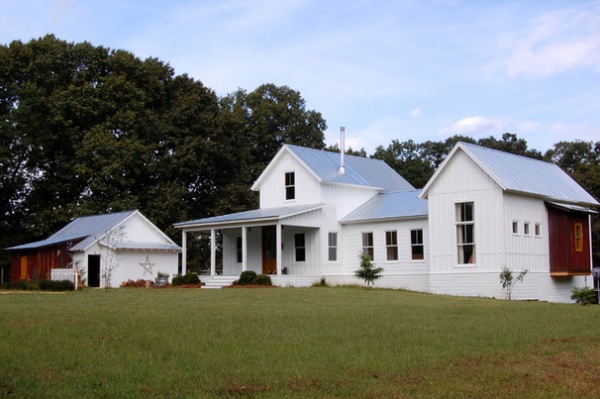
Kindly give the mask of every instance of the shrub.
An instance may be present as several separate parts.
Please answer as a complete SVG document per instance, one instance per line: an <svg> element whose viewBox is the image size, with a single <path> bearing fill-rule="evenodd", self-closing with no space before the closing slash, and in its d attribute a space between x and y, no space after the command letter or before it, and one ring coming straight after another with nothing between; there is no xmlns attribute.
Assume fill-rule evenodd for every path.
<svg viewBox="0 0 600 399"><path fill-rule="evenodd" d="M195 285L200 284L200 279L197 273L191 272L183 276L183 284L186 285Z"/></svg>
<svg viewBox="0 0 600 399"><path fill-rule="evenodd" d="M575 301L578 304L584 305L593 304L598 304L598 299L597 292L593 288L587 287L573 287L572 292L571 299Z"/></svg>
<svg viewBox="0 0 600 399"><path fill-rule="evenodd" d="M29 288L29 286L27 282L23 280L20 280L20 281L12 283L7 284L6 287L7 289L24 290L28 290Z"/></svg>
<svg viewBox="0 0 600 399"><path fill-rule="evenodd" d="M41 280L38 286L40 290L51 291L67 291L74 290L74 285L72 281L68 280Z"/></svg>
<svg viewBox="0 0 600 399"><path fill-rule="evenodd" d="M173 286L179 286L183 284L183 277L182 275L178 275L174 277L173 277L171 282Z"/></svg>
<svg viewBox="0 0 600 399"><path fill-rule="evenodd" d="M184 275L180 275L173 277L171 283L173 286L190 285L197 285L201 283L200 279L197 273L191 272Z"/></svg>
<svg viewBox="0 0 600 399"><path fill-rule="evenodd" d="M239 285L249 285L254 284L254 280L255 280L257 276L256 272L255 272L251 270L245 270L247 271L243 271L240 275L239 281Z"/></svg>
<svg viewBox="0 0 600 399"><path fill-rule="evenodd" d="M269 275L261 274L259 275L257 275L253 282L253 284L257 285L261 285L270 286L273 284Z"/></svg>

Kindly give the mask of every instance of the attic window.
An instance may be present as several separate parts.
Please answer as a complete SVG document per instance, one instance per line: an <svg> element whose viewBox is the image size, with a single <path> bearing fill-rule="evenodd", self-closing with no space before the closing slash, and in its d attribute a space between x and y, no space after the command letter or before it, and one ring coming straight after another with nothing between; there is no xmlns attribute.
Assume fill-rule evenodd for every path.
<svg viewBox="0 0 600 399"><path fill-rule="evenodd" d="M285 184L286 200L291 200L295 199L295 173L293 172L289 172L285 173Z"/></svg>

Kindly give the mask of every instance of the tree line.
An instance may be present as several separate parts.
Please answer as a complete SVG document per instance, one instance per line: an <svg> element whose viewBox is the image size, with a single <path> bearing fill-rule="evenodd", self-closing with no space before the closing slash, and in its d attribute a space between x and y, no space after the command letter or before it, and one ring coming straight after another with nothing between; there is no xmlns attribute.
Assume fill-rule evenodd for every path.
<svg viewBox="0 0 600 399"><path fill-rule="evenodd" d="M221 97L200 82L184 74L178 76L168 64L155 58L140 59L125 50L113 50L85 42L73 44L49 35L27 42L15 41L0 47L0 242L2 248L47 237L76 217L137 208L160 228L176 240L181 239L171 226L176 222L257 208L258 197L248 189L283 143L339 152L338 146L325 147L326 122L321 113L308 109L300 93L286 86L264 84L250 92L242 89ZM362 149L348 153L383 159L416 187L422 187L457 141L465 141L554 162L567 171L596 197L600 197L600 142L560 142L544 154L528 148L526 141L506 132L501 139L489 138L476 141L469 137L455 136L441 142L392 141L387 147L379 146L372 155ZM8 266L8 253L1 251L0 264Z"/></svg>

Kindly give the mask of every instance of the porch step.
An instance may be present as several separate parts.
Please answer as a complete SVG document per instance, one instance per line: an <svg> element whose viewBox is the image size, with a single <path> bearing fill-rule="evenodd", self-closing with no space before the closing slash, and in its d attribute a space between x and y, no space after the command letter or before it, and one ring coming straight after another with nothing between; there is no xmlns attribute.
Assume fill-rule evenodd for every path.
<svg viewBox="0 0 600 399"><path fill-rule="evenodd" d="M202 288L205 289L219 289L230 285L239 278L235 276L200 276L201 280L204 284Z"/></svg>

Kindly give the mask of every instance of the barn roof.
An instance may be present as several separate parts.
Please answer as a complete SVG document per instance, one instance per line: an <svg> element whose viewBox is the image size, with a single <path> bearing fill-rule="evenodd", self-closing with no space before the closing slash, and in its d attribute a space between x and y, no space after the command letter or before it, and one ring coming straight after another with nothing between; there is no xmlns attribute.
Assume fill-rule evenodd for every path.
<svg viewBox="0 0 600 399"><path fill-rule="evenodd" d="M572 178L556 164L463 142L459 142L453 149L423 189L421 197L425 198L430 187L457 151L462 151L468 156L488 174L503 190L541 197L547 200L589 205L599 205L598 201L593 197Z"/></svg>
<svg viewBox="0 0 600 399"><path fill-rule="evenodd" d="M115 227L132 215L138 211L135 210L100 215L81 217L74 220L60 230L44 240L29 243L8 248L8 250L36 249L50 246L65 242L82 240L70 250L76 250L84 248L102 236L109 230Z"/></svg>
<svg viewBox="0 0 600 399"><path fill-rule="evenodd" d="M387 219L393 219L423 217L427 217L428 213L428 201L418 197L421 190L408 190L410 191L390 192L380 193L342 219L340 223L354 223Z"/></svg>
<svg viewBox="0 0 600 399"><path fill-rule="evenodd" d="M254 184L252 188L257 189L264 176L268 173L277 158L281 156L282 152L287 151L291 154L315 176L320 183L342 184L366 187L389 191L411 190L415 188L393 169L383 161L377 159L348 155L344 156L345 174L339 174L340 162L340 154L338 153L291 145L284 145Z"/></svg>

